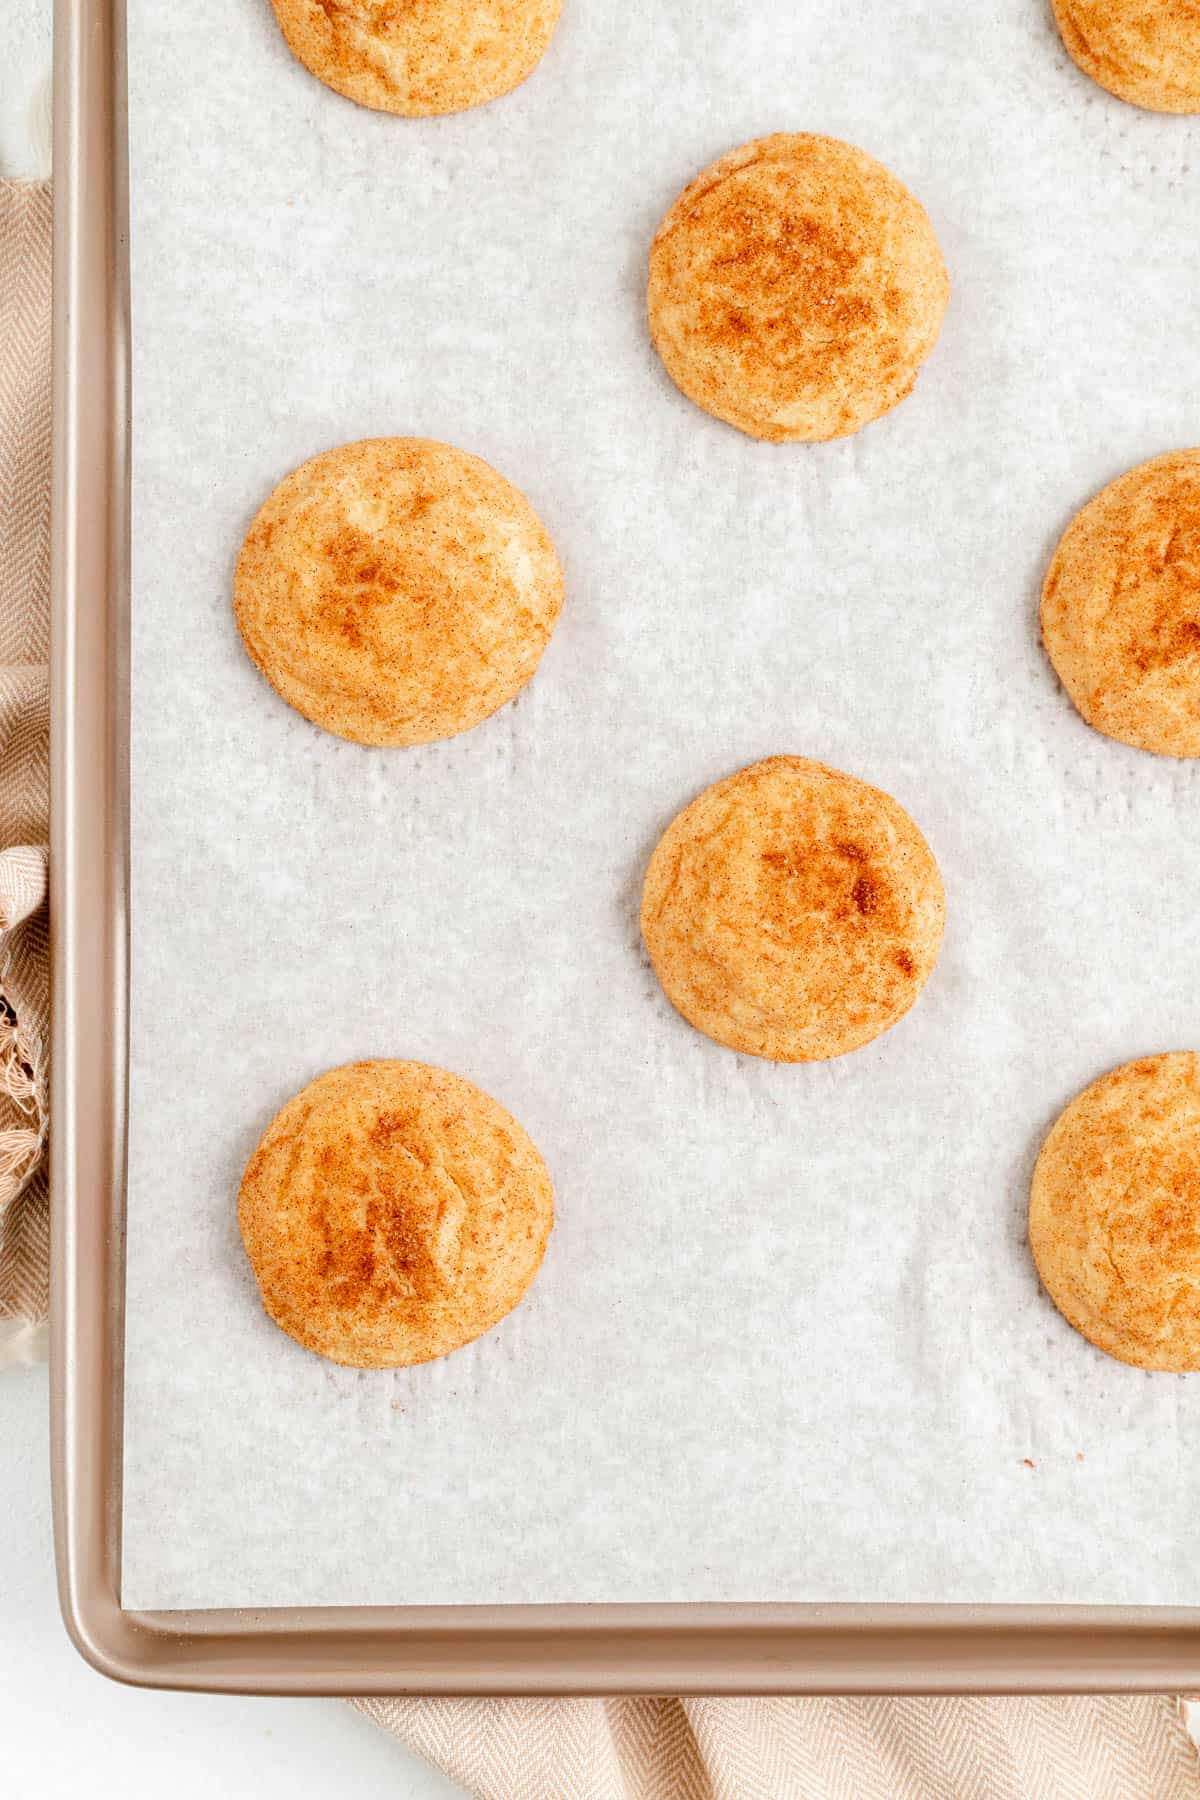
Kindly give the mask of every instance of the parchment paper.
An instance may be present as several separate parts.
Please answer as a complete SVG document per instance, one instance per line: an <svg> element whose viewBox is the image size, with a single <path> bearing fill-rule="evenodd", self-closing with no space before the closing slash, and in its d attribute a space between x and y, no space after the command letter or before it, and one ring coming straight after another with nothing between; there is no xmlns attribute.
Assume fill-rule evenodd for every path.
<svg viewBox="0 0 1200 1800"><path fill-rule="evenodd" d="M413 122L367 113L320 87L285 51L266 0L183 8L130 0L135 426L133 650L133 1020L123 1598L128 1606L684 1600L1200 1602L1195 1463L1200 1381L1126 1369L1086 1345L1039 1292L1023 1230L1030 1165L1049 1122L1081 1085L1130 1055L1200 1044L1200 769L1110 744L1075 716L1037 644L1036 599L1050 549L1075 508L1130 464L1196 439L1198 121L1138 113L1090 85L1062 53L1044 0L608 5L571 0L545 64L513 97L462 117ZM564 616L535 681L515 705L460 740L407 752L375 752L327 737L279 702L242 653L230 610L232 565L253 510L292 465L333 443L384 432L434 435L484 455L527 493L558 544L569 582ZM235 1225L241 1167L277 1106L320 1070L351 1058L396 1055L448 1065L494 1093L526 1124L555 1176L560 1222L529 1300L483 1342L414 1372L355 1374L300 1351L262 1315ZM832 131L881 157L928 206L955 286L942 341L905 404L855 438L821 447L759 445L705 416L672 388L648 343L642 300L648 244L664 208L702 164L746 138L782 128ZM669 818L708 781L779 750L818 756L894 792L926 832L945 873L949 924L939 967L912 1015L874 1046L826 1066L774 1067L715 1048L672 1013L640 951L636 907L646 855Z"/></svg>

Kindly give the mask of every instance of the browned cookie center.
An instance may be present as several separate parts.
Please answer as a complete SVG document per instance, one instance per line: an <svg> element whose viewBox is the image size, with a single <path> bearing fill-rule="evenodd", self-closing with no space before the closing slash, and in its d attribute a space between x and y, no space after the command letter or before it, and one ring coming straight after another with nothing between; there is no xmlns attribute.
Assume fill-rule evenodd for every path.
<svg viewBox="0 0 1200 1800"><path fill-rule="evenodd" d="M1200 1057L1182 1052L1138 1059L1100 1078L1068 1104L1045 1139L1033 1176L1029 1214L1030 1245L1045 1288L1070 1323L1108 1354L1144 1368L1180 1371L1200 1369Z"/></svg>
<svg viewBox="0 0 1200 1800"><path fill-rule="evenodd" d="M562 574L546 531L521 493L478 457L427 439L378 439L347 445L314 458L287 477L264 503L246 536L235 578L236 617L251 657L284 699L326 730L369 744L402 746L450 736L474 726L513 698L537 667L562 605Z"/></svg>
<svg viewBox="0 0 1200 1800"><path fill-rule="evenodd" d="M926 213L899 181L864 152L834 139L799 132L757 140L730 153L696 178L667 213L652 245L647 299L651 333L668 370L682 390L706 410L754 435L775 441L828 438L856 430L904 398L936 339L949 292L944 265Z"/></svg>
<svg viewBox="0 0 1200 1800"><path fill-rule="evenodd" d="M526 1134L496 1101L456 1075L422 1064L382 1061L335 1068L308 1085L272 1121L244 1172L239 1205L242 1234L269 1315L298 1342L338 1362L364 1367L402 1366L445 1354L486 1332L517 1304L539 1266L553 1219L552 1190L544 1165Z"/></svg>
<svg viewBox="0 0 1200 1800"><path fill-rule="evenodd" d="M652 962L670 999L690 1022L721 1044L776 1060L803 1061L838 1055L868 1042L903 1016L931 971L941 940L944 898L936 862L912 820L889 796L833 769L799 758L777 757L755 765L705 791L670 824L650 860L643 891L642 929Z"/></svg>
<svg viewBox="0 0 1200 1800"><path fill-rule="evenodd" d="M1200 450L1169 452L1127 472L1094 497L1071 521L1057 548L1043 586L1042 636L1056 670L1084 719L1106 735L1162 755L1200 756Z"/></svg>

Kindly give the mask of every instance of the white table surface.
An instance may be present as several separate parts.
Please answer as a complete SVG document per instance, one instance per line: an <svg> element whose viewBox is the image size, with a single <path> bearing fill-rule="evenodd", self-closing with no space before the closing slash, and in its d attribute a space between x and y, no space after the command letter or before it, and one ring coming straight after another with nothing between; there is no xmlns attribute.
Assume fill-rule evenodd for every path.
<svg viewBox="0 0 1200 1800"><path fill-rule="evenodd" d="M42 179L50 174L50 124L51 0L4 0L0 8L0 176L19 179Z"/></svg>

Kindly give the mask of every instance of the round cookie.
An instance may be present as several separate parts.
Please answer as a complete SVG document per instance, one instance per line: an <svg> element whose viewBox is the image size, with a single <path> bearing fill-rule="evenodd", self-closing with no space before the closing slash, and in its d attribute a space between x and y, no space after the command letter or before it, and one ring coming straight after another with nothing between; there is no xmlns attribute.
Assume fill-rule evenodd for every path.
<svg viewBox="0 0 1200 1800"><path fill-rule="evenodd" d="M545 1165L525 1131L496 1101L456 1074L415 1062L383 1060L348 1064L321 1075L286 1104L267 1128L244 1173L238 1206L242 1238L269 1317L300 1344L338 1363L365 1368L407 1366L443 1356L487 1332L518 1304L539 1268L553 1222L553 1192Z"/></svg>
<svg viewBox="0 0 1200 1800"><path fill-rule="evenodd" d="M1200 113L1200 4L1195 0L1052 0L1063 43L1076 64L1098 84L1121 99L1148 110L1167 113Z"/></svg>
<svg viewBox="0 0 1200 1800"><path fill-rule="evenodd" d="M316 456L284 479L261 507L244 541L235 576L235 615L249 654L281 696L310 720L337 735L370 745L403 746L449 737L473 727L512 699L533 675L562 607L563 576L547 532L523 496L483 460L438 442L389 437L353 443Z"/></svg>
<svg viewBox="0 0 1200 1800"><path fill-rule="evenodd" d="M850 776L803 757L777 756L753 765L707 789L673 820L653 852L642 889L641 928L652 964L672 1004L698 1031L737 1051L785 1062L824 1060L858 1048L895 1024L912 1005L936 963L944 924L944 893L937 862L913 820L892 797Z"/></svg>
<svg viewBox="0 0 1200 1800"><path fill-rule="evenodd" d="M1067 1106L1045 1139L1033 1175L1029 1212L1029 1241L1042 1283L1068 1322L1108 1355L1141 1368L1179 1372L1200 1370L1200 1058L1193 1052L1156 1055L1122 1065L1090 1085Z"/></svg>
<svg viewBox="0 0 1200 1800"><path fill-rule="evenodd" d="M1083 719L1103 734L1145 750L1177 757L1200 757L1200 449L1168 453L1136 467L1105 488L1076 515L1059 542L1045 580L1041 611L1042 636L1053 665Z"/></svg>
<svg viewBox="0 0 1200 1800"><path fill-rule="evenodd" d="M906 397L937 339L950 291L945 266L929 220L920 204L885 167L849 143L813 134L777 134L742 145L703 171L670 207L652 243L647 302L652 338L672 380L699 407L755 437L775 441L828 439L852 434Z"/></svg>
<svg viewBox="0 0 1200 1800"><path fill-rule="evenodd" d="M558 22L563 0L271 0L286 43L302 64L328 87L367 107L408 116L443 114L467 110L508 93L528 77L544 54Z"/></svg>

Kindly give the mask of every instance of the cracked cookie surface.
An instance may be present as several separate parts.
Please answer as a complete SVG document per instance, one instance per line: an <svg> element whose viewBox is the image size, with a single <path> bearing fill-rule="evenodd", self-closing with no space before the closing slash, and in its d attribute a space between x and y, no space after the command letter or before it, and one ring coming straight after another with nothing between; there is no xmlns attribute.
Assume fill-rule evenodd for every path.
<svg viewBox="0 0 1200 1800"><path fill-rule="evenodd" d="M281 697L313 722L336 735L375 746L409 746L467 731L509 702L532 677L561 613L563 576L547 532L522 494L484 460L437 441L407 438L361 440L320 454L290 473L263 503L247 534L237 564L233 594L237 622L250 657Z"/></svg>
<svg viewBox="0 0 1200 1800"><path fill-rule="evenodd" d="M1102 490L1075 515L1058 544L1045 579L1041 609L1042 637L1051 662L1083 719L1104 735L1160 755L1200 757L1200 448L1169 452L1131 469Z"/></svg>
<svg viewBox="0 0 1200 1800"><path fill-rule="evenodd" d="M668 825L649 862L643 888L640 925L652 965L670 1001L689 1023L717 1042L750 1055L790 1062L824 1060L860 1047L894 1025L911 1007L937 961L944 924L944 893L936 859L914 822L894 798L849 775L802 757L776 756L748 767L705 790Z"/></svg>
<svg viewBox="0 0 1200 1800"><path fill-rule="evenodd" d="M660 224L650 252L647 310L652 338L672 380L696 405L748 434L768 441L823 440L852 434L899 403L910 391L939 334L950 290L944 262L929 219L918 201L882 164L850 144L825 136L797 132L752 140L707 167L679 196Z"/></svg>
<svg viewBox="0 0 1200 1800"><path fill-rule="evenodd" d="M1180 1372L1200 1370L1200 1055L1176 1052L1134 1060L1109 1072L1080 1093L1060 1115L1043 1144L1032 1179L1028 1237L1038 1272L1052 1301L1073 1327L1110 1356L1144 1369Z"/></svg>
<svg viewBox="0 0 1200 1800"><path fill-rule="evenodd" d="M1151 111L1175 113L1200 113L1200 0L1052 0L1064 46L1076 64L1103 88L1125 101Z"/></svg>
<svg viewBox="0 0 1200 1800"><path fill-rule="evenodd" d="M364 106L407 116L453 113L473 108L510 92L529 76L546 51L560 16L561 0L271 0L283 37L298 60L327 86Z"/></svg>
<svg viewBox="0 0 1200 1800"><path fill-rule="evenodd" d="M544 1163L525 1131L499 1103L466 1080L443 1069L409 1061L379 1060L345 1065L322 1074L288 1102L267 1128L245 1171L238 1204L241 1235L268 1315L301 1345L341 1364L367 1368L407 1366L440 1357L489 1331L518 1304L539 1268L553 1222L553 1189Z"/></svg>

